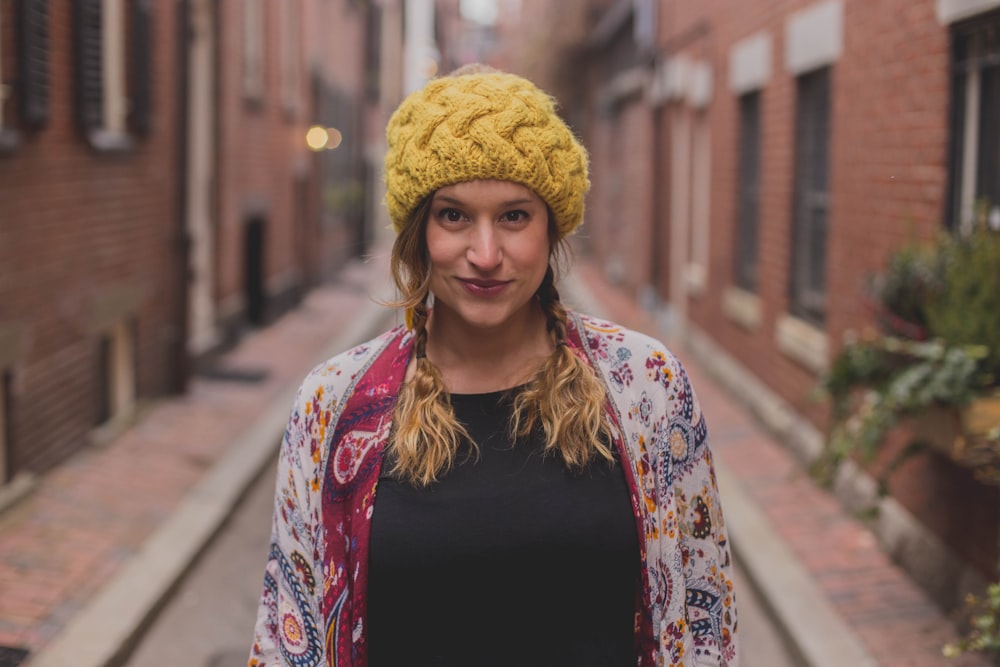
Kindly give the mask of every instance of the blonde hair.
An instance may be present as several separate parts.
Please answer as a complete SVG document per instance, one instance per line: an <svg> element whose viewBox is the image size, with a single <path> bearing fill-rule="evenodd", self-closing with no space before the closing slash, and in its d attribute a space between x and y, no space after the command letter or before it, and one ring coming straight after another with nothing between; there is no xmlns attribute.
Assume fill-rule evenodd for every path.
<svg viewBox="0 0 1000 667"><path fill-rule="evenodd" d="M413 331L415 367L413 377L402 385L394 413L393 434L386 453L393 462L392 473L418 486L428 486L453 467L462 439L469 441L475 452L478 447L455 416L440 371L426 356L430 264L426 242L426 228L433 193L419 203L397 237L392 250L390 269L401 298L393 304L406 309L408 326ZM613 463L610 429L604 413L605 391L594 370L567 346L567 313L559 298L552 263L564 250L564 242L549 212L550 264L536 296L547 318L547 327L556 349L515 398L509 433L513 437L526 437L539 427L544 435L544 453L561 455L568 469L581 470L597 457Z"/></svg>

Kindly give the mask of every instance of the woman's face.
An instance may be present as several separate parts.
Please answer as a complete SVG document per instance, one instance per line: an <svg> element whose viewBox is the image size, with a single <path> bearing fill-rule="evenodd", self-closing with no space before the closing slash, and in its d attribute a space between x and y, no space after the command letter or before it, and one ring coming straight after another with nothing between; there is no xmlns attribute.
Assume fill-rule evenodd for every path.
<svg viewBox="0 0 1000 667"><path fill-rule="evenodd" d="M432 200L426 230L426 238L431 268L430 290L435 296L435 320L453 317L474 328L490 329L502 326L531 307L533 298L546 273L550 249L548 210L544 201L530 189L520 184L494 180L478 180L443 187L436 191Z"/></svg>

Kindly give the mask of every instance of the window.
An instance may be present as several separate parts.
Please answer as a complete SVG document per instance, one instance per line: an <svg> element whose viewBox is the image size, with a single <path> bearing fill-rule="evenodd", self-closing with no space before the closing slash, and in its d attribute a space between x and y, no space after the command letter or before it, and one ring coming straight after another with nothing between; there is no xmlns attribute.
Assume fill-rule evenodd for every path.
<svg viewBox="0 0 1000 667"><path fill-rule="evenodd" d="M828 181L829 167L830 113L830 67L825 67L800 76L796 80L795 159L795 175L792 216L792 259L790 293L790 309L792 314L814 324L821 324L825 321L826 301L826 252L829 203Z"/></svg>
<svg viewBox="0 0 1000 667"><path fill-rule="evenodd" d="M0 149L14 149L18 143L17 127L39 128L47 124L49 113L49 92L48 0L0 0Z"/></svg>
<svg viewBox="0 0 1000 667"><path fill-rule="evenodd" d="M129 148L129 135L146 135L150 129L151 103L151 0L74 0L74 24L76 107L78 124L94 147L106 150Z"/></svg>
<svg viewBox="0 0 1000 667"><path fill-rule="evenodd" d="M996 229L1000 229L1000 120L1000 10L954 26L952 34L952 151L950 177L948 223L953 229L967 230L976 222L989 224Z"/></svg>
<svg viewBox="0 0 1000 667"><path fill-rule="evenodd" d="M711 129L707 111L701 105L693 109L691 122L691 187L690 214L691 218L690 247L685 275L687 290L690 295L699 295L703 293L708 283L711 184Z"/></svg>
<svg viewBox="0 0 1000 667"><path fill-rule="evenodd" d="M5 33L6 24L9 20L4 16L7 9L7 3L0 2L0 133L9 123L9 115L4 112L12 92L12 87L8 82L10 79L5 70L9 57L4 51L9 41Z"/></svg>
<svg viewBox="0 0 1000 667"><path fill-rule="evenodd" d="M739 97L739 144L737 198L737 227L735 236L736 246L734 250L735 266L735 284L748 292L756 292L758 278L757 274L758 254L757 245L758 233L761 141L760 92L750 92Z"/></svg>
<svg viewBox="0 0 1000 667"><path fill-rule="evenodd" d="M262 0L246 0L243 4L244 9L243 78L243 94L249 101L260 101L264 91L264 4Z"/></svg>
<svg viewBox="0 0 1000 667"><path fill-rule="evenodd" d="M365 89L368 101L377 101L381 93L382 33L383 19L382 15L383 9L378 3L372 3L368 8L366 18L365 63Z"/></svg>
<svg viewBox="0 0 1000 667"><path fill-rule="evenodd" d="M281 36L281 73L282 103L287 113L293 118L302 106L300 101L302 84L300 59L301 55L299 47L302 42L299 2L283 2L280 6L280 12L279 16Z"/></svg>

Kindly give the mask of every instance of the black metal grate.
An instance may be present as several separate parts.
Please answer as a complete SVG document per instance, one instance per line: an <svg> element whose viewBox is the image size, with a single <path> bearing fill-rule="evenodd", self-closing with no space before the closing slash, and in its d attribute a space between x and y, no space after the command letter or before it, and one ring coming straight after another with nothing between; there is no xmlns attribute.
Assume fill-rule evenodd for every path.
<svg viewBox="0 0 1000 667"><path fill-rule="evenodd" d="M245 368L217 365L210 365L196 370L196 375L207 380L226 382L232 382L246 384L255 384L265 381L269 376L269 371L265 369L253 368Z"/></svg>
<svg viewBox="0 0 1000 667"><path fill-rule="evenodd" d="M22 664L24 660L28 657L29 653L27 649L16 647L0 646L0 667L16 667Z"/></svg>

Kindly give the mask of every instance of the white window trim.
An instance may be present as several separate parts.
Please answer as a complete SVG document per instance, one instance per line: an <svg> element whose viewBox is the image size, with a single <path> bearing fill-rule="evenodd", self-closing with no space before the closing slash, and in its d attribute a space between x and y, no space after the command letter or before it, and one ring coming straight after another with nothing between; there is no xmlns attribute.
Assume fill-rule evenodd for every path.
<svg viewBox="0 0 1000 667"><path fill-rule="evenodd" d="M702 295L708 285L708 272L710 237L711 180L711 126L707 111L698 108L693 113L690 125L691 131L691 205L691 248L690 261L685 271L686 285L688 294L694 296Z"/></svg>
<svg viewBox="0 0 1000 667"><path fill-rule="evenodd" d="M960 218L957 225L964 234L970 231L974 217L975 195L977 184L977 169L979 146L979 125L981 85L981 70L977 67L969 71L966 80L965 97L965 111L963 145L963 158L960 167Z"/></svg>
<svg viewBox="0 0 1000 667"><path fill-rule="evenodd" d="M1000 0L937 0L937 15L939 22L944 26L1000 7Z"/></svg>
<svg viewBox="0 0 1000 667"><path fill-rule="evenodd" d="M714 78L713 69L709 63L700 60L694 62L688 73L688 79L686 87L686 101L692 108L700 110L705 109L710 105L712 99Z"/></svg>
<svg viewBox="0 0 1000 667"><path fill-rule="evenodd" d="M959 186L958 195L958 213L957 228L963 234L969 233L977 220L976 195L979 184L978 166L980 146L982 79L982 66L977 57L972 59L972 65L967 71L964 91L965 99L962 144L962 162L957 165ZM992 206L988 214L988 219L994 228L998 223L993 221L1000 219L1000 205L991 202ZM980 56L984 47L981 41L981 37L976 36L970 48Z"/></svg>
<svg viewBox="0 0 1000 667"><path fill-rule="evenodd" d="M112 382L112 390L111 401L113 420L131 414L135 407L136 399L135 354L135 343L131 328L126 320L120 320L114 326L112 332L111 378Z"/></svg>
<svg viewBox="0 0 1000 667"><path fill-rule="evenodd" d="M687 89L687 82L690 77L689 73L695 64L691 59L683 55L679 55L667 60L663 73L663 96L666 101L678 101L684 99Z"/></svg>
<svg viewBox="0 0 1000 667"><path fill-rule="evenodd" d="M808 322L788 314L783 314L776 323L775 334L776 345L779 351L794 361L817 375L825 373L829 367L829 343L826 333Z"/></svg>
<svg viewBox="0 0 1000 667"><path fill-rule="evenodd" d="M766 86L771 76L772 66L773 38L768 31L760 31L732 45L729 56L729 82L731 91L738 96L759 90Z"/></svg>
<svg viewBox="0 0 1000 667"><path fill-rule="evenodd" d="M843 52L844 14L843 0L824 0L792 14L787 18L785 26L785 40L786 44L785 59L786 68L794 77L816 69L831 65L838 61Z"/></svg>
<svg viewBox="0 0 1000 667"><path fill-rule="evenodd" d="M760 328L762 321L762 306L760 297L753 293L731 285L723 291L722 300L722 306L723 314L730 320L750 333L756 331Z"/></svg>
<svg viewBox="0 0 1000 667"><path fill-rule="evenodd" d="M102 40L103 116L103 129L114 134L125 134L127 130L128 105L126 75L126 54L125 9L124 0L102 0Z"/></svg>
<svg viewBox="0 0 1000 667"><path fill-rule="evenodd" d="M106 389L109 412L108 420L98 427L98 431L108 431L105 435L114 433L133 416L136 407L137 389L135 373L135 343L132 328L128 319L119 319L111 324L104 332L109 341L109 351L106 370L108 382Z"/></svg>
<svg viewBox="0 0 1000 667"><path fill-rule="evenodd" d="M101 334L109 340L107 365L104 370L107 378L106 397L108 404L108 418L92 430L89 435L92 444L102 446L110 442L133 422L137 411L136 342L129 318L114 320Z"/></svg>

